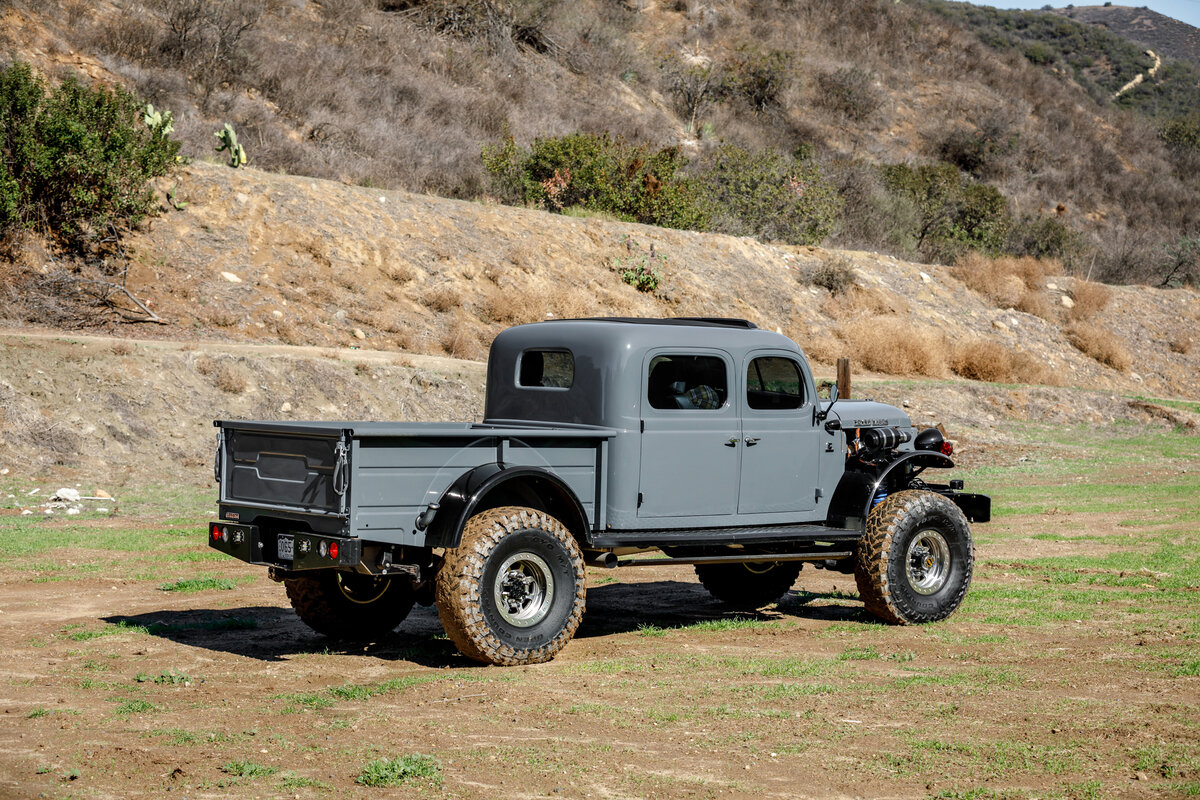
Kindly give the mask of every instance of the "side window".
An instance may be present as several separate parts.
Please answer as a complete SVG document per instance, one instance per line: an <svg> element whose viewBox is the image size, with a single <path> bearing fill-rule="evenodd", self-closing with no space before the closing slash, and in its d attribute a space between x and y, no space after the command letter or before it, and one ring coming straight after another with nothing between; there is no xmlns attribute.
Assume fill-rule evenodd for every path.
<svg viewBox="0 0 1200 800"><path fill-rule="evenodd" d="M758 357L750 362L747 372L747 404L749 408L763 410L782 410L799 408L804 403L804 383L799 368L793 360L783 357Z"/></svg>
<svg viewBox="0 0 1200 800"><path fill-rule="evenodd" d="M547 350L528 350L521 354L518 369L518 385L527 388L569 388L573 385L574 371L573 355L569 351Z"/></svg>
<svg viewBox="0 0 1200 800"><path fill-rule="evenodd" d="M653 358L650 363L648 385L648 399L651 406L657 409L696 409L715 410L724 406L728 397L728 385L725 363L719 357L690 355L661 355Z"/></svg>

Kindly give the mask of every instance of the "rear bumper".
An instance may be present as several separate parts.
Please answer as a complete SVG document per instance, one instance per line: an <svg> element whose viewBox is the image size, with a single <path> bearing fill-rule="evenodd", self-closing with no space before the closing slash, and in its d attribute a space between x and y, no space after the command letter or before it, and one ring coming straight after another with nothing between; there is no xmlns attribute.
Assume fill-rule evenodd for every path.
<svg viewBox="0 0 1200 800"><path fill-rule="evenodd" d="M308 532L264 531L259 526L219 521L209 523L207 539L209 547L250 564L277 567L290 571L297 571L357 566L362 558L362 542L357 539L319 535ZM292 557L287 557L287 545L290 538Z"/></svg>

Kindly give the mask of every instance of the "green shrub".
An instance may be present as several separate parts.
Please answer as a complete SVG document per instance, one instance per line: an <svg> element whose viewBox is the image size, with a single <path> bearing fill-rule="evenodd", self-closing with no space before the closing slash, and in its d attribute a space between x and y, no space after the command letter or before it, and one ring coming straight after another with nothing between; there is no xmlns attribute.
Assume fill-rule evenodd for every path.
<svg viewBox="0 0 1200 800"><path fill-rule="evenodd" d="M826 238L833 229L841 210L841 200L834 186L824 178L817 164L809 159L796 160L768 150L752 151L733 145L723 145L712 152L700 166L696 179L697 188L709 208L710 229L734 235L746 235L804 245L817 244Z"/></svg>
<svg viewBox="0 0 1200 800"><path fill-rule="evenodd" d="M1056 259L1069 267L1078 259L1082 249L1082 236L1056 217L1043 215L1024 215L1020 219L1013 221L1007 237L1005 250L1012 255L1027 255L1042 259L1047 258Z"/></svg>
<svg viewBox="0 0 1200 800"><path fill-rule="evenodd" d="M994 255L1003 251L1010 222L1006 198L995 187L975 181L962 173L951 164L914 166L904 164L888 165L882 169L885 186L896 195L912 203L916 210L917 228L910 232L920 253L929 259L949 261L968 249Z"/></svg>
<svg viewBox="0 0 1200 800"><path fill-rule="evenodd" d="M65 241L78 244L109 225L133 224L151 211L155 202L147 181L165 173L173 167L180 146L166 137L169 115L152 128L143 122L144 106L124 89L90 88L71 78L50 91L28 65L18 62L0 72L0 227L42 225Z"/></svg>
<svg viewBox="0 0 1200 800"><path fill-rule="evenodd" d="M651 244L647 253L642 254L636 242L629 237L624 237L624 242L627 252L627 256L619 256L613 259L613 267L619 274L623 282L642 292L653 293L662 281L662 273L659 267L666 265L666 258L655 253L654 245Z"/></svg>
<svg viewBox="0 0 1200 800"><path fill-rule="evenodd" d="M654 150L646 145L632 145L609 136L576 132L563 136L536 139L528 150L519 147L509 135L500 144L484 146L482 153L484 166L492 177L494 188L504 199L561 213L564 209L576 207L613 214L621 219L675 228L703 228L705 219L692 186L678 172L687 163L677 147Z"/></svg>
<svg viewBox="0 0 1200 800"><path fill-rule="evenodd" d="M1200 151L1200 111L1195 111L1190 114L1173 119L1160 126L1158 133L1161 140L1173 150L1194 151Z"/></svg>

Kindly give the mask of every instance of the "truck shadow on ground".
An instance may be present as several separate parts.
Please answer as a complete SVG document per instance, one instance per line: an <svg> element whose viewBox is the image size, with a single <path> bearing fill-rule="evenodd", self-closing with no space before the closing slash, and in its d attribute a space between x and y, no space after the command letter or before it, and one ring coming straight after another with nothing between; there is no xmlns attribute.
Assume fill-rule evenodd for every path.
<svg viewBox="0 0 1200 800"><path fill-rule="evenodd" d="M339 641L317 634L303 624L289 607L249 606L218 609L206 608L155 611L134 615L114 615L102 618L107 623L133 629L180 644L270 662L284 661L308 654L366 656L439 668L469 668L482 666L463 657L445 635L434 607L417 606L397 630L376 640ZM826 593L793 590L773 606L754 612L738 612L712 599L698 583L677 581L656 581L639 583L594 586L588 590L586 614L575 638L586 639L647 630L683 629L711 624L801 619L819 622L861 621L871 625L859 602L838 592Z"/></svg>

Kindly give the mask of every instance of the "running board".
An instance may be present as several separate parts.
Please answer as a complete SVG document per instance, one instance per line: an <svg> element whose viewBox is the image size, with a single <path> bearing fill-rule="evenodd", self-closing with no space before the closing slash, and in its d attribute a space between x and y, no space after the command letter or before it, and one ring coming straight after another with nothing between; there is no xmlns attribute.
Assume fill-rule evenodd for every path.
<svg viewBox="0 0 1200 800"><path fill-rule="evenodd" d="M616 560L612 567L652 566L676 564L724 564L794 562L839 560L853 555L853 551L825 551L820 553L766 554L759 553L734 556L706 556L690 557Z"/></svg>
<svg viewBox="0 0 1200 800"><path fill-rule="evenodd" d="M837 528L821 525L791 525L783 526L734 527L657 530L641 530L606 532L592 536L590 548L601 549L628 547L648 547L652 548L727 545L809 544L823 542L857 542L863 535L862 530L855 528Z"/></svg>

